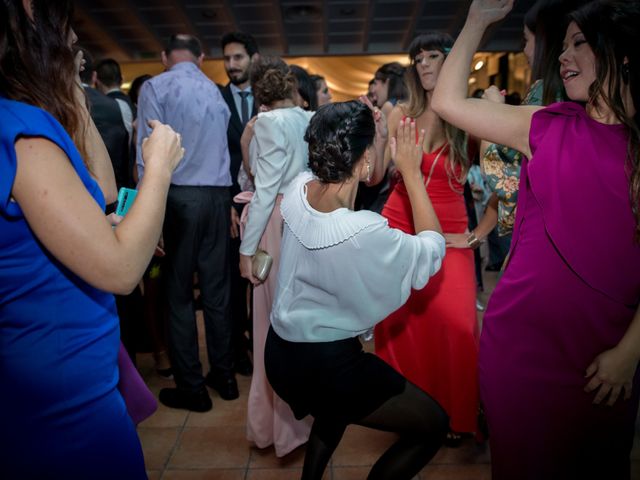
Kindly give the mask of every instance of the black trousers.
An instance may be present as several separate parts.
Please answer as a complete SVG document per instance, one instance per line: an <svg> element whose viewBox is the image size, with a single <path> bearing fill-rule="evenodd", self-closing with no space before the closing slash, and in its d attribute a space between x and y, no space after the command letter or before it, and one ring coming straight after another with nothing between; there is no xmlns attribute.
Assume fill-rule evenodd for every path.
<svg viewBox="0 0 640 480"><path fill-rule="evenodd" d="M169 191L163 231L166 255L166 292L169 309L169 345L175 381L178 388L195 392L203 388L204 382L199 355L193 289L194 272L198 273L203 308L207 351L212 372L216 374L231 375L233 366L232 335L232 323L229 306L230 294L229 250L230 208L230 193L227 187L172 186Z"/></svg>

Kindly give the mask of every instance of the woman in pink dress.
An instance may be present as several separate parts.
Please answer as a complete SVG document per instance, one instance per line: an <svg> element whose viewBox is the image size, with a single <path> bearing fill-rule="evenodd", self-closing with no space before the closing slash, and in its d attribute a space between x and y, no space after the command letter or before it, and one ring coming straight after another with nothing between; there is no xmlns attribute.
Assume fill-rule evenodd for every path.
<svg viewBox="0 0 640 480"><path fill-rule="evenodd" d="M279 207L283 191L298 174L308 168L308 149L304 135L313 112L304 111L294 103L295 79L289 68L281 59L274 57L263 57L252 67L251 76L252 89L257 102L266 110L259 114L254 125L254 136L252 140L252 162L254 166L255 192L248 208L248 214L240 249L240 269L242 276L250 280L255 286L253 296L253 355L254 367L248 401L247 424L247 438L261 448L273 445L277 456L283 456L307 441L311 425L311 417L297 421L288 405L274 393L265 375L264 364L264 347L270 323L269 318L276 288L283 223ZM252 259L258 247L274 257L270 273L264 282L260 282L252 273Z"/></svg>
<svg viewBox="0 0 640 480"><path fill-rule="evenodd" d="M571 13L558 66L568 97L575 102L557 103L545 108L532 106L515 107L466 98L468 65L488 25L503 18L512 7L513 0L474 0L467 21L444 67L433 100L433 107L444 118L473 135L517 149L529 159L522 163L520 194L509 263L488 305L481 337L479 364L481 394L490 428L493 479L630 479L630 452L638 403L640 343L640 157L639 150L640 10L639 1L594 1Z"/></svg>

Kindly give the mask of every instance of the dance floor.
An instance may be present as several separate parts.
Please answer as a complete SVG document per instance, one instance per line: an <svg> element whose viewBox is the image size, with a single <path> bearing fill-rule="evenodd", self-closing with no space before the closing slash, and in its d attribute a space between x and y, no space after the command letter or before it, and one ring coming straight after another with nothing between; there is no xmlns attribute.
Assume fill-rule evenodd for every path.
<svg viewBox="0 0 640 480"><path fill-rule="evenodd" d="M304 445L282 459L276 457L272 448L259 449L247 442L245 434L246 409L250 378L237 375L241 397L233 401L224 401L212 390L213 409L205 414L171 409L160 405L156 413L139 426L138 431L143 447L148 474L151 480L296 480L300 478L304 453ZM364 480L372 464L394 440L395 435L350 425L334 455L324 476L325 480ZM488 444L478 444L471 438L465 440L459 448L443 447L431 462L416 478L422 480L490 480L490 457ZM161 388L173 386L173 382L156 375L151 354L138 354L138 365L148 385L156 395ZM632 480L640 480L640 426L637 422L635 447L632 453ZM496 273L485 272L485 292L479 295L484 304L496 281ZM202 363L206 366L206 351L200 334ZM199 329L202 334L202 312L198 312ZM364 348L373 349L373 342L366 342Z"/></svg>

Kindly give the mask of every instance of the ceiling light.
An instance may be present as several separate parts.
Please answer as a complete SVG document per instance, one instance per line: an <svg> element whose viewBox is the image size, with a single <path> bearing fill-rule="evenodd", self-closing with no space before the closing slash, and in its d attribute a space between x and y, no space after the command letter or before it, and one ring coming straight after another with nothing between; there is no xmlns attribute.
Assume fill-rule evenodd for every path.
<svg viewBox="0 0 640 480"><path fill-rule="evenodd" d="M474 69L476 71L480 70L484 65L484 61L482 60L480 60L475 64Z"/></svg>

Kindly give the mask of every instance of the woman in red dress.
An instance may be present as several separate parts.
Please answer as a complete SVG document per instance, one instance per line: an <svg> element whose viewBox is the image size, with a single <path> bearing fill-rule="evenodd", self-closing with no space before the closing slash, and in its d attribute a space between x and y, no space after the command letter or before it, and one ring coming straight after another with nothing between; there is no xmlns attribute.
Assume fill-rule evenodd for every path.
<svg viewBox="0 0 640 480"><path fill-rule="evenodd" d="M470 244L458 249L449 244L441 270L424 289L413 291L407 303L375 327L375 352L411 381L434 397L450 416L450 441L459 439L458 432L476 432L478 400L477 359L477 318L475 306L476 289L472 248L479 242L470 236ZM463 197L463 186L468 168L467 139L465 134L444 122L430 107L430 100L442 64L453 43L453 38L439 33L419 35L412 43L409 50L411 65L406 74L409 96L408 102L397 105L389 116L389 135L393 137L401 119L410 118L415 121L417 130L425 129L422 169L425 185L445 234L462 234L467 232L468 220ZM415 233L409 199L403 184L399 182L390 196L382 212L391 226L407 233Z"/></svg>

